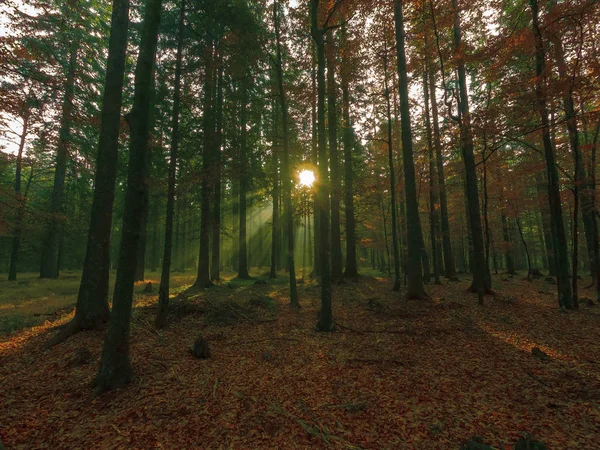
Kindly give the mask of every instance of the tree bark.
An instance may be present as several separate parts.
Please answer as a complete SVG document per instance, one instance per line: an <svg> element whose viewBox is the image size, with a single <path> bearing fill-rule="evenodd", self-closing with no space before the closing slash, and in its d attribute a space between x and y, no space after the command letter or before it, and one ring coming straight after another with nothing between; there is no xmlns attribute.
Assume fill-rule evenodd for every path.
<svg viewBox="0 0 600 450"><path fill-rule="evenodd" d="M129 0L113 0L112 6L111 29L109 43L97 158L93 201L86 253L74 318L60 333L48 342L47 347L60 343L73 334L83 329L96 329L107 321L109 316L108 295L110 242L118 152L118 142L121 113L120 115L123 88L129 17Z"/></svg>
<svg viewBox="0 0 600 450"><path fill-rule="evenodd" d="M201 206L200 239L197 277L194 286L202 289L211 287L213 284L210 279L210 244L211 216L210 200L214 181L213 177L214 165L214 136L215 132L214 111L214 45L213 36L208 34L205 52L206 63L204 84L203 129L202 175L201 190Z"/></svg>
<svg viewBox="0 0 600 450"><path fill-rule="evenodd" d="M548 191L551 219L552 240L557 271L557 286L560 308L573 308L573 303L571 287L569 283L568 254L566 236L564 226L560 193L558 171L556 165L554 151L550 135L550 126L548 116L546 92L545 86L546 80L546 70L545 53L542 35L539 25L539 6L537 0L529 0L532 17L532 26L535 42L536 78L535 93L538 112L541 118L542 132L548 177Z"/></svg>
<svg viewBox="0 0 600 450"><path fill-rule="evenodd" d="M400 257L398 233L397 207L396 198L396 187L394 163L393 152L393 142L392 121L390 95L388 76L388 51L386 46L383 53L384 73L384 84L386 104L387 124L388 168L389 166L392 223L392 243L394 263L394 280L393 291L399 291L401 283L400 272ZM387 232L384 216L384 232L387 248ZM388 250L388 263L390 259L389 250ZM382 214L383 212L383 198L382 200Z"/></svg>
<svg viewBox="0 0 600 450"><path fill-rule="evenodd" d="M17 209L16 222L13 233L13 237L11 247L11 253L9 269L8 281L17 281L17 273L20 250L20 241L21 241L25 199L21 194L22 164L24 150L29 127L31 113L28 108L23 115L23 125L18 148L16 164L15 183L14 185L15 197L18 203Z"/></svg>
<svg viewBox="0 0 600 450"><path fill-rule="evenodd" d="M354 206L353 163L352 154L354 138L352 124L350 116L350 101L349 78L350 64L347 47L348 45L346 24L344 22L341 29L343 54L341 75L343 126L344 168L344 192L345 214L346 252L346 262L344 275L346 278L357 279L359 275L358 272L356 246L356 228Z"/></svg>
<svg viewBox="0 0 600 450"><path fill-rule="evenodd" d="M468 99L466 72L464 57L464 49L462 45L462 34L460 24L460 18L456 0L452 0L452 4L454 11L454 42L458 60L459 102L459 113L460 139L465 170L467 203L470 228L473 246L473 259L471 264L473 277L472 287L478 294L479 304L483 304L483 297L486 291L491 290L491 277L485 260L483 235L482 231L476 168L474 155L473 140Z"/></svg>
<svg viewBox="0 0 600 450"><path fill-rule="evenodd" d="M321 298L321 305L316 328L320 331L332 331L333 323L331 299L331 277L329 237L330 233L329 226L329 190L328 165L326 147L325 120L325 68L324 29L319 26L319 0L311 0L311 34L314 41L317 53L317 112L319 175L316 181L316 187L317 207L316 214L318 218L319 234L318 260L319 266Z"/></svg>
<svg viewBox="0 0 600 450"><path fill-rule="evenodd" d="M272 196L272 220L271 233L272 237L271 252L271 264L269 278L274 279L277 275L279 251L279 168L278 147L279 141L278 132L278 115L277 106L276 102L273 106L273 132L272 155L272 181L273 185Z"/></svg>
<svg viewBox="0 0 600 450"><path fill-rule="evenodd" d="M282 172L284 203L285 232L287 240L287 261L289 273L290 301L291 305L296 308L300 308L297 290L294 259L294 239L293 214L291 198L292 180L292 176L289 163L290 147L289 142L289 122L287 97L283 77L284 76L282 58L280 28L278 9L280 2L276 1L273 6L277 48L276 68L280 107L282 116L283 146L282 163Z"/></svg>
<svg viewBox="0 0 600 450"><path fill-rule="evenodd" d="M185 24L185 0L182 0L180 8L179 27L178 31L174 89L170 157L168 179L168 185L163 260L159 290L158 306L155 324L157 328L164 328L167 324L170 289L170 274L172 254L174 212L178 151L180 134L179 129L179 122L181 95L182 54L183 46L183 36Z"/></svg>
<svg viewBox="0 0 600 450"><path fill-rule="evenodd" d="M212 282L220 282L220 254L221 232L221 221L222 159L221 151L222 143L223 119L223 64L222 57L219 56L217 62L218 66L217 71L217 80L216 109L215 113L216 117L215 143L214 147L215 157L215 168L213 194L212 238L211 247L211 262L210 277Z"/></svg>
<svg viewBox="0 0 600 450"><path fill-rule="evenodd" d="M430 223L431 255L432 256L434 283L441 284L440 279L440 272L438 264L439 259L438 254L438 233L439 229L438 216L438 206L439 206L437 193L435 165L433 147L433 143L429 104L428 69L426 65L423 75L423 87L425 107L425 122L429 164L429 185L430 215L429 213Z"/></svg>
<svg viewBox="0 0 600 450"><path fill-rule="evenodd" d="M425 250L422 246L423 239L418 207L412 140L412 133L410 119L407 72L405 50L405 35L401 0L394 0L394 8L397 60L399 83L402 140L407 222L407 247L408 251L407 272L407 298L421 298L427 296L424 289L421 259L422 255Z"/></svg>
<svg viewBox="0 0 600 450"><path fill-rule="evenodd" d="M58 257L62 228L61 224L62 220L64 191L70 134L72 119L73 102L75 81L75 75L79 45L78 40L73 40L70 51L69 64L65 84L65 93L62 108L56 159L53 189L50 210L50 218L47 225L46 236L42 248L42 254L40 272L40 278L58 278L59 274Z"/></svg>
<svg viewBox="0 0 600 450"><path fill-rule="evenodd" d="M335 78L335 54L336 50L334 40L334 31L330 29L327 33L327 102L328 124L331 188L331 266L332 278L335 282L341 280L343 276L342 261L340 216L341 181L340 176L337 131L338 124L337 115L337 98Z"/></svg>
<svg viewBox="0 0 600 450"><path fill-rule="evenodd" d="M247 171L248 158L247 153L247 117L248 87L249 81L246 77L241 84L240 126L240 169L239 173L240 179L239 184L240 188L239 193L239 242L238 265L238 273L237 277L240 279L246 279L250 278L248 267L247 242L247 202L248 180L249 173ZM245 77L250 76L246 72Z"/></svg>
<svg viewBox="0 0 600 450"><path fill-rule="evenodd" d="M153 91L153 75L161 10L162 0L148 0L146 4L134 84L134 102L129 118L131 133L130 154L125 209L123 220L123 229L110 323L104 340L98 373L95 381L97 393L122 387L130 380L132 373L129 355L129 339L135 271L137 262L137 247L139 243L142 225L140 217L145 205L146 163L148 147L148 138Z"/></svg>

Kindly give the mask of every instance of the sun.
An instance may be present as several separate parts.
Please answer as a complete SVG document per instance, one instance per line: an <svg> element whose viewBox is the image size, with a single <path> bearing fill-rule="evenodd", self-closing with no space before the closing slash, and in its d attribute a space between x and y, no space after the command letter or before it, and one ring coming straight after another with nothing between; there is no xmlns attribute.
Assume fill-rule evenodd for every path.
<svg viewBox="0 0 600 450"><path fill-rule="evenodd" d="M312 170L303 170L299 172L299 182L301 186L310 187L312 186L315 180L315 176Z"/></svg>

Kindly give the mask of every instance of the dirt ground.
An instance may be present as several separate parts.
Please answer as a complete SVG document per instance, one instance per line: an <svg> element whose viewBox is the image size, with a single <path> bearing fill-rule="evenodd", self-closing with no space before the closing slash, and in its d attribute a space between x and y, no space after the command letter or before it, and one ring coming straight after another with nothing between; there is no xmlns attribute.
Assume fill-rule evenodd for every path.
<svg viewBox="0 0 600 450"><path fill-rule="evenodd" d="M302 310L290 309L284 284L238 286L227 284L175 300L170 326L159 333L152 328L156 296L138 296L132 328L131 355L136 377L126 389L94 398L91 386L98 366L103 332L85 332L48 351L41 350L53 327L70 319L72 312L0 339L0 437L7 449L93 449L150 448L197 449L363 448L368 449L456 449L475 434L497 449L510 448L526 432L552 449L600 449L600 306L582 306L578 311L560 312L556 298L556 287L542 280L494 277L495 297L486 297L485 307L478 306L475 295L466 293L469 279L427 287L431 301L404 300L401 294L391 292L390 280L363 277L359 282L334 287L335 332L315 332L319 290L313 283L299 285ZM207 361L194 358L189 349L200 332L208 340L213 355ZM532 355L534 346L546 354Z"/></svg>

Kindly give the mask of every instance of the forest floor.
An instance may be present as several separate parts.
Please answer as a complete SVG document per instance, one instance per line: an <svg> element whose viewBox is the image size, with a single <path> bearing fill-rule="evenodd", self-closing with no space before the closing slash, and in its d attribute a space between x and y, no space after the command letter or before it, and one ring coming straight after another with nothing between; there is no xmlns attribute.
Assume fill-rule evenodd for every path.
<svg viewBox="0 0 600 450"><path fill-rule="evenodd" d="M230 282L203 292L182 291L194 276L181 276L180 295L174 300L170 326L159 333L152 328L157 295L137 295L131 337L131 355L136 377L126 389L94 398L91 384L98 368L103 332L82 332L48 351L42 350L54 327L71 319L73 311L62 309L40 325L0 335L0 439L8 449L124 448L226 449L335 448L393 449L456 449L474 435L498 449L510 449L524 432L545 443L549 449L600 449L600 308L584 305L577 311L559 312L555 286L543 280L525 281L522 276L493 278L497 297L486 297L485 307L478 306L475 295L466 293L470 278L427 287L431 301L404 300L400 294L391 292L389 279L364 277L358 282L334 287L334 333L315 332L320 290L315 283L300 284L301 311L289 308L284 277L265 285ZM201 332L210 344L212 357L198 361L189 351L195 339ZM533 355L535 346L545 353Z"/></svg>

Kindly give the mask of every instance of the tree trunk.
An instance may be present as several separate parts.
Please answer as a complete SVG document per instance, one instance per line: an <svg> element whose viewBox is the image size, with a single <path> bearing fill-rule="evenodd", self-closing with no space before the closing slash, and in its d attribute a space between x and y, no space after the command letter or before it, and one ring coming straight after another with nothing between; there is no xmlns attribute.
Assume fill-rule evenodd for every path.
<svg viewBox="0 0 600 450"><path fill-rule="evenodd" d="M423 85L425 108L425 122L429 163L429 185L430 215L429 213L430 223L431 257L432 255L434 283L441 284L440 279L440 272L438 264L439 259L438 254L438 232L439 228L438 219L438 206L439 206L437 194L435 164L433 152L433 143L429 105L428 69L427 65L423 74Z"/></svg>
<svg viewBox="0 0 600 450"><path fill-rule="evenodd" d="M319 243L318 249L319 253L318 257L321 293L321 307L316 328L320 331L332 331L333 323L331 299L331 280L329 234L329 191L328 168L326 145L325 122L325 64L324 31L319 25L319 0L311 0L311 34L314 41L317 53L317 89L318 143L319 175L316 182L317 209L316 213L318 217L319 231L318 237Z"/></svg>
<svg viewBox="0 0 600 450"><path fill-rule="evenodd" d="M132 371L129 356L129 337L135 272L137 261L137 248L140 238L142 224L140 218L143 211L145 199L144 193L146 181L148 138L153 92L153 70L155 59L162 0L148 0L146 4L134 84L134 102L129 118L131 133L129 167L123 223L123 234L121 242L110 323L104 340L99 369L95 382L97 393L122 387L131 379Z"/></svg>
<svg viewBox="0 0 600 450"><path fill-rule="evenodd" d="M510 231L509 222L507 216L502 211L501 218L502 225L504 244L505 242L505 257L507 273L511 275L515 275L516 274L514 265L514 261L512 249L512 243L510 235Z"/></svg>
<svg viewBox="0 0 600 450"><path fill-rule="evenodd" d="M272 225L271 264L269 278L273 279L277 277L277 273L279 254L279 179L278 146L279 142L278 133L278 116L277 105L273 104L273 133L272 156L272 181L273 185L272 196Z"/></svg>
<svg viewBox="0 0 600 450"><path fill-rule="evenodd" d="M557 271L557 287L559 299L559 306L564 309L573 307L572 291L569 283L568 254L561 204L558 171L556 165L554 151L551 140L545 88L546 76L545 54L542 36L538 19L538 0L529 0L532 16L532 27L535 39L536 77L536 83L535 90L538 112L541 118L544 147L548 177L548 191L551 219L552 240Z"/></svg>
<svg viewBox="0 0 600 450"><path fill-rule="evenodd" d="M173 224L175 200L175 194L178 150L180 134L179 129L179 120L181 96L181 83L182 61L183 37L185 22L185 0L182 0L180 10L175 73L171 141L166 214L163 260L159 290L158 306L155 324L157 328L165 328L167 321L169 304L170 284L170 274L172 253L173 231Z"/></svg>
<svg viewBox="0 0 600 450"><path fill-rule="evenodd" d="M439 124L439 117L436 94L435 77L434 75L435 71L432 63L429 67L429 90L431 102L431 110L433 130L433 138L436 160L436 165L438 181L438 189L440 201L440 223L444 264L444 273L445 277L450 278L455 277L456 272L450 236L449 216L448 211L442 151L441 140L441 134Z"/></svg>
<svg viewBox="0 0 600 450"><path fill-rule="evenodd" d="M14 228L11 249L11 253L9 269L8 281L17 281L17 276L18 262L20 251L20 242L22 234L23 217L25 204L25 198L21 194L22 164L24 150L30 122L30 112L28 108L23 115L23 127L21 132L17 157L14 189L15 191L15 197L18 203L17 210L16 224Z"/></svg>
<svg viewBox="0 0 600 450"><path fill-rule="evenodd" d="M239 242L238 265L238 273L237 277L240 279L246 279L250 278L248 267L247 244L247 202L248 180L249 173L247 171L248 158L247 153L247 116L248 88L249 80L243 79L241 85L240 125L240 169L239 174L240 178L239 205ZM248 72L244 76L249 77Z"/></svg>
<svg viewBox="0 0 600 450"><path fill-rule="evenodd" d="M423 278L421 262L422 253L426 250L422 248L423 238L419 216L412 142L412 133L410 119L407 72L405 50L405 33L403 19L402 0L394 0L394 8L397 60L399 83L402 140L407 222L407 247L408 251L407 272L407 298L421 298L426 296L423 284Z"/></svg>
<svg viewBox="0 0 600 450"><path fill-rule="evenodd" d="M110 242L118 152L118 142L121 113L120 115L123 88L129 17L129 0L113 0L112 7L111 27L101 119L92 208L86 253L74 318L60 333L48 342L47 347L60 343L73 334L83 329L92 329L97 328L107 321L109 316L108 295Z"/></svg>
<svg viewBox="0 0 600 450"><path fill-rule="evenodd" d="M527 278L530 282L532 278L532 267L531 258L527 243L526 242L520 220L518 217L515 219L521 240L523 244L524 249L526 253L528 272Z"/></svg>
<svg viewBox="0 0 600 450"><path fill-rule="evenodd" d="M334 40L334 34L332 30L327 31L328 50L327 55L327 103L330 165L331 187L331 262L332 279L337 282L343 277L341 240L340 213L341 183L340 176L337 134L338 121L337 120L337 99L335 77L335 54L336 50Z"/></svg>
<svg viewBox="0 0 600 450"><path fill-rule="evenodd" d="M395 174L393 154L393 143L392 120L391 111L390 92L388 84L388 52L387 47L383 52L384 64L384 84L386 103L387 125L388 167L389 165L390 181L391 209L392 221L392 242L394 262L394 280L393 291L399 291L401 283L400 272L400 254L398 242L398 227L396 197L396 189ZM384 232L387 246L387 234L384 216ZM390 257L388 248L388 263ZM383 212L383 199L382 201L382 214Z"/></svg>
<svg viewBox="0 0 600 450"><path fill-rule="evenodd" d="M312 63L311 81L312 83L311 110L312 131L311 148L311 157L312 163L315 169L315 179L318 175L318 165L319 161L318 150L318 119L317 108L318 98L317 75L317 69L315 61L315 57L313 54ZM314 228L313 261L313 267L312 274L316 277L320 277L320 265L319 261L320 249L319 232L320 234L320 226L318 210L318 197L315 191L313 206ZM316 182L312 187L316 190Z"/></svg>
<svg viewBox="0 0 600 450"><path fill-rule="evenodd" d="M463 159L465 167L466 189L467 202L470 228L473 245L473 259L471 264L473 277L472 287L478 294L479 304L483 304L483 297L486 291L491 289L491 277L485 260L484 245L480 214L479 199L473 141L468 98L466 72L462 42L459 13L456 0L453 0L452 4L454 11L454 40L455 48L458 58L459 104L460 137Z"/></svg>
<svg viewBox="0 0 600 450"><path fill-rule="evenodd" d="M341 72L342 103L343 119L344 174L344 192L345 214L346 254L346 262L344 276L347 278L357 279L359 275L358 273L356 247L356 228L354 206L353 167L352 153L354 137L350 113L349 72L351 63L347 56L348 50L342 52L343 56ZM346 49L348 45L346 26L344 22L341 29L342 39L342 48Z"/></svg>
<svg viewBox="0 0 600 450"><path fill-rule="evenodd" d="M65 95L63 101L57 150L53 189L50 210L50 219L47 226L46 235L42 248L42 255L40 271L40 278L58 278L59 274L58 259L59 247L62 231L61 221L62 222L64 191L70 134L72 117L75 77L79 44L76 39L71 44L69 63L65 84Z"/></svg>
<svg viewBox="0 0 600 450"><path fill-rule="evenodd" d="M218 57L216 104L215 142L214 146L215 168L213 194L212 240L211 249L211 260L210 279L214 282L220 282L220 252L221 230L221 221L222 159L221 152L222 142L223 120L223 64L222 57Z"/></svg>
<svg viewBox="0 0 600 450"><path fill-rule="evenodd" d="M214 165L214 134L215 129L214 114L214 46L213 36L208 36L205 53L206 59L205 78L204 82L203 129L202 179L201 186L201 207L200 240L197 278L193 286L203 289L214 285L210 279L210 245L211 215L210 200L214 181L213 177Z"/></svg>
<svg viewBox="0 0 600 450"><path fill-rule="evenodd" d="M287 239L287 261L289 273L290 301L293 307L299 308L299 304L296 281L294 258L294 239L293 214L291 198L292 180L292 175L290 170L289 161L290 150L288 124L289 120L288 113L287 96L283 80L283 71L280 30L279 17L278 11L280 2L276 1L273 6L277 48L276 68L280 107L282 116L283 142L282 167L282 172L284 203L284 208L285 232Z"/></svg>

